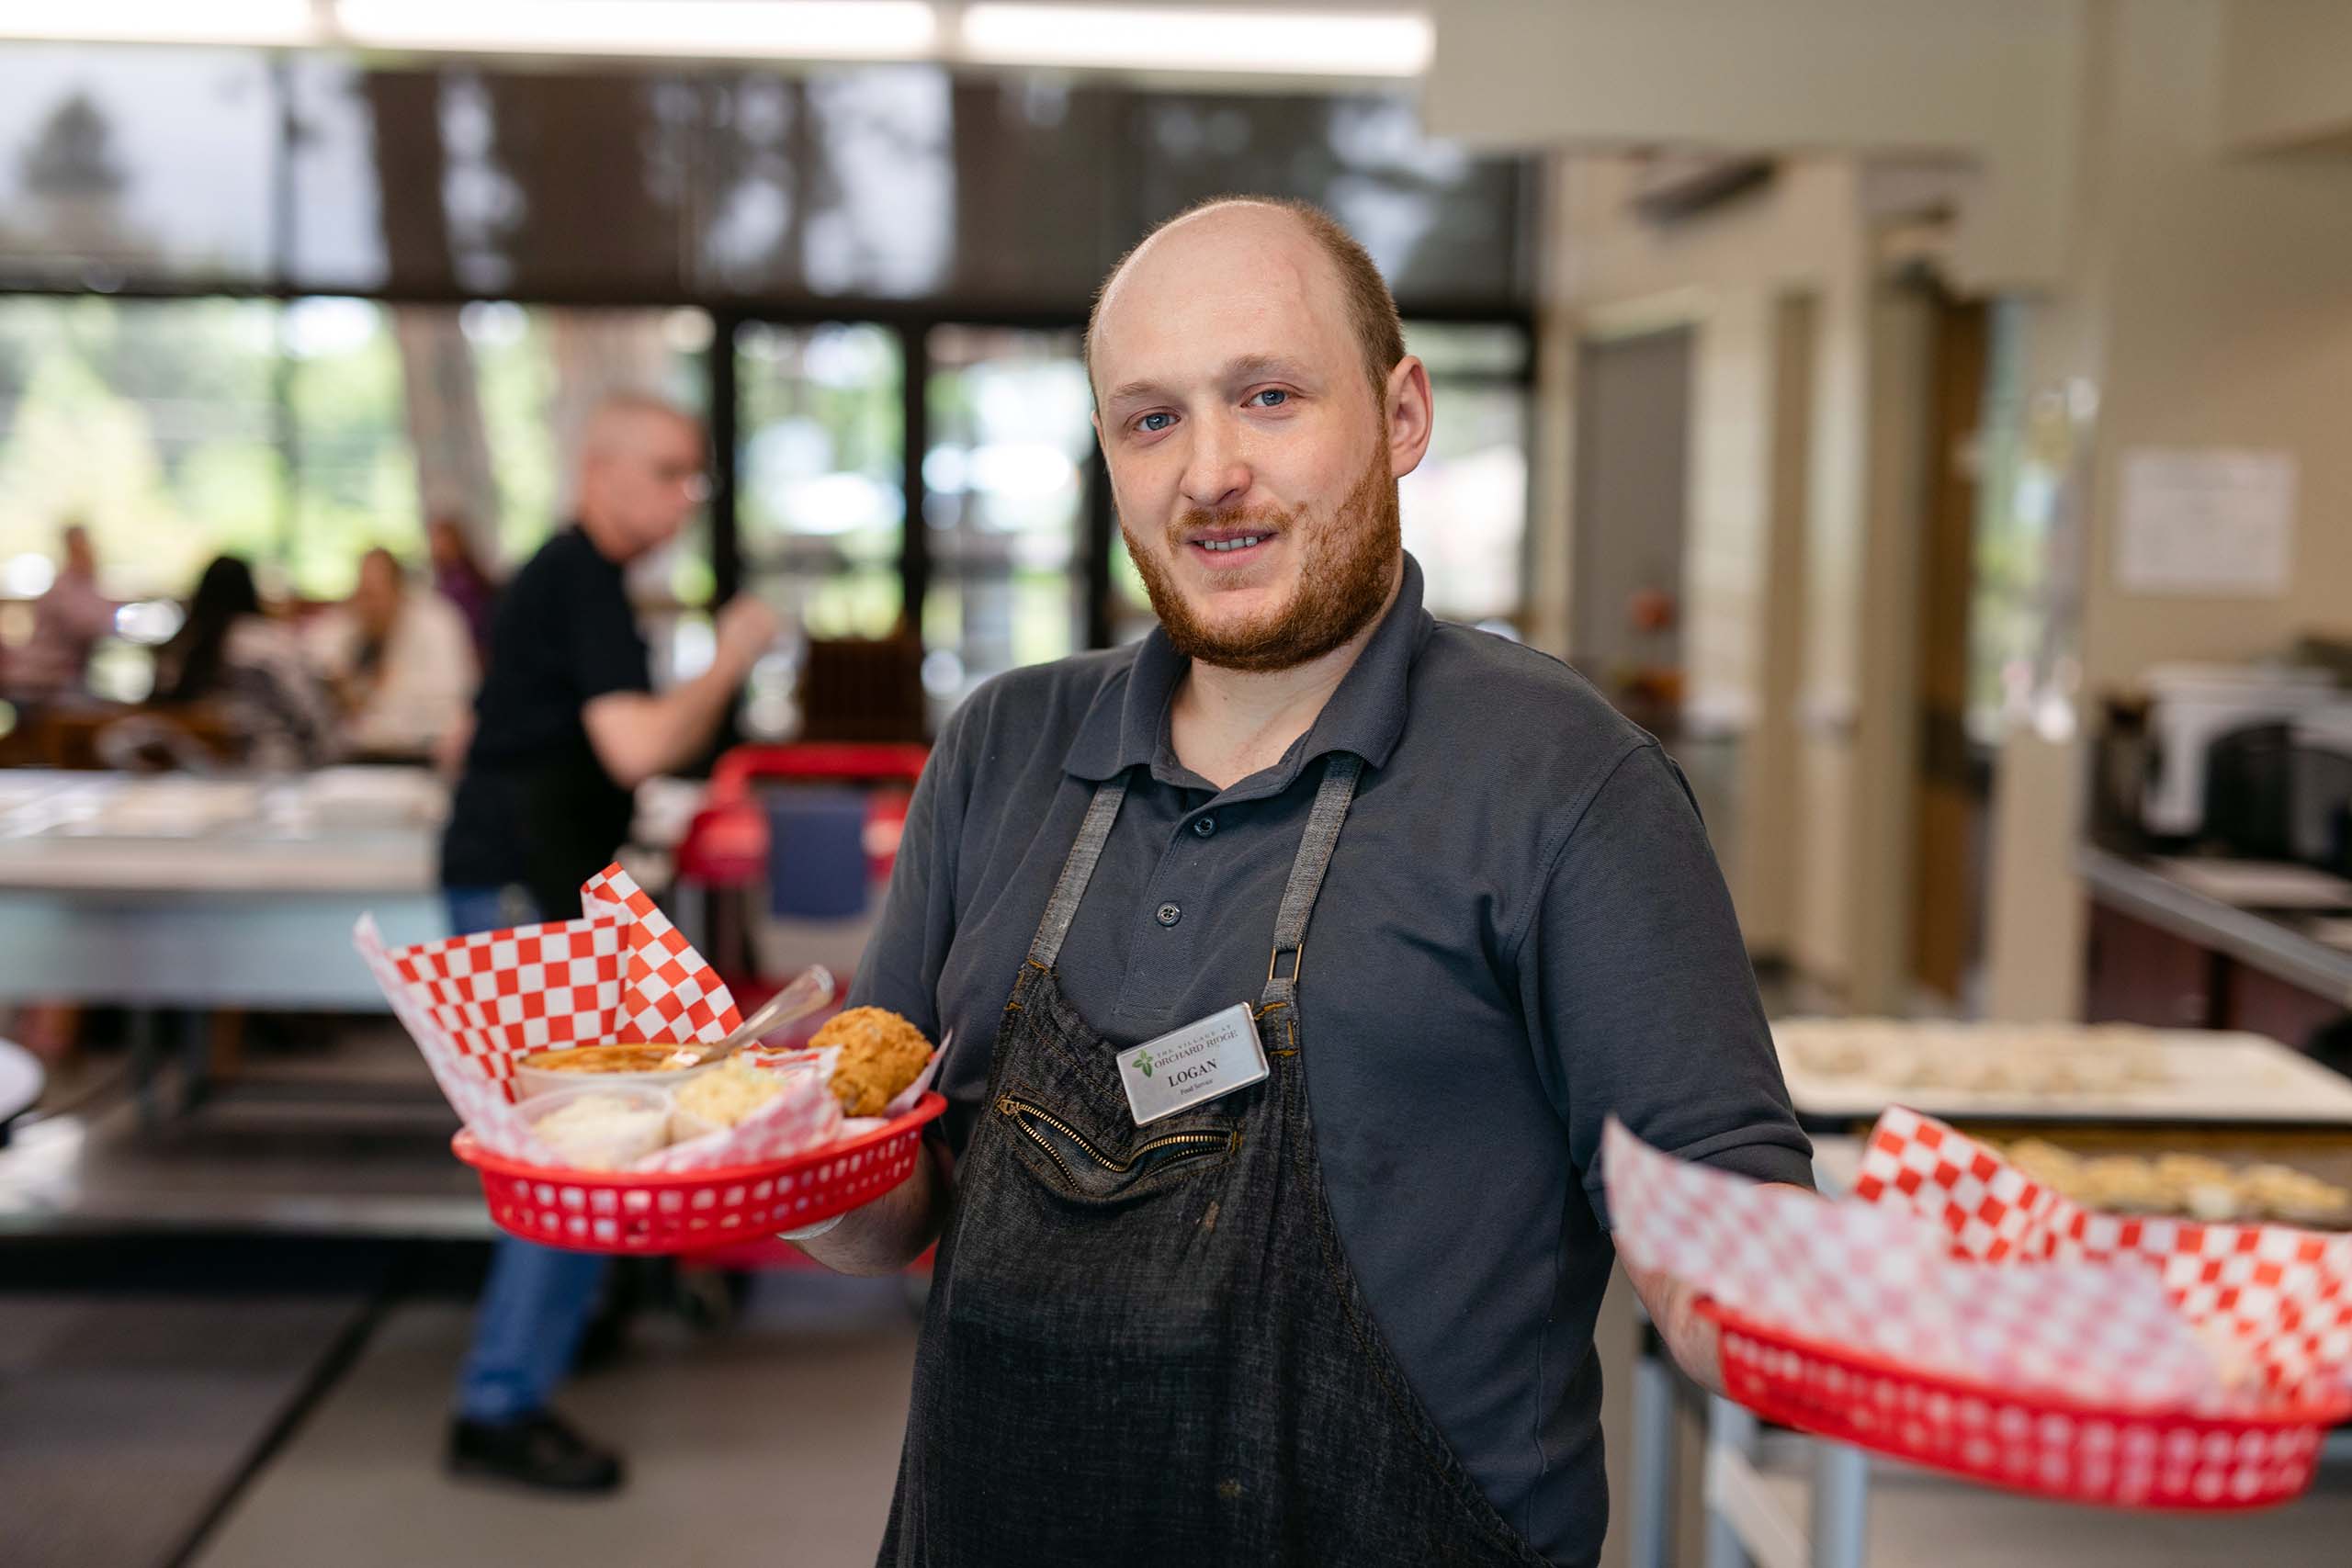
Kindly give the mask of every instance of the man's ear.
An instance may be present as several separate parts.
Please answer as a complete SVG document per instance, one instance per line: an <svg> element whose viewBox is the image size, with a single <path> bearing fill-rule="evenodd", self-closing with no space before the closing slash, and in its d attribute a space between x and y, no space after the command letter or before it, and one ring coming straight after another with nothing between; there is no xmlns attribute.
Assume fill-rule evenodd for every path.
<svg viewBox="0 0 2352 1568"><path fill-rule="evenodd" d="M1400 478L1416 468L1425 454L1433 431L1433 397L1424 363L1409 354L1398 362L1387 378L1384 400L1386 442L1389 449L1392 476Z"/></svg>

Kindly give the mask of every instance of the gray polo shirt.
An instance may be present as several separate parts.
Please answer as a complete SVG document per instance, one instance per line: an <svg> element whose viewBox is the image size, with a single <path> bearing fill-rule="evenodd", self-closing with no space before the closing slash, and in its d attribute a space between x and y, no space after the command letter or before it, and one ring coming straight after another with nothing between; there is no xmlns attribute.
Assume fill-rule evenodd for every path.
<svg viewBox="0 0 2352 1568"><path fill-rule="evenodd" d="M1408 557L1401 594L1310 730L1274 765L1221 792L1181 764L1170 746L1170 704L1187 664L1157 629L1136 645L1012 671L980 689L948 723L916 793L885 912L850 996L957 1036L943 1072L951 1146L960 1151L981 1101L1001 1012L1096 783L1132 767L1131 788L1057 964L1065 997L1121 1047L1261 994L1280 897L1328 752L1353 751L1366 765L1304 944L1298 1005L1318 1156L1346 1253L1419 1396L1492 1502L1543 1552L1573 1562L1597 1551L1606 1517L1592 1326L1611 1262L1598 1158L1603 1120L1613 1112L1655 1146L1760 1179L1808 1183L1810 1149L1791 1111L1733 911L1687 787L1659 747L1558 660L1423 612L1420 569Z"/></svg>

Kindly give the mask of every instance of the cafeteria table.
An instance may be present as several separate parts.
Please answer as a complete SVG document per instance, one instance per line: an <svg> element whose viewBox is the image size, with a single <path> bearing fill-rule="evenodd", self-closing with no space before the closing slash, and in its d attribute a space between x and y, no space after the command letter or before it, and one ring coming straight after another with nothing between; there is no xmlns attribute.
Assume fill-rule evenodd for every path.
<svg viewBox="0 0 2352 1568"><path fill-rule="evenodd" d="M443 787L421 770L340 769L281 779L139 777L12 771L0 790L0 1004L78 1003L132 1009L134 1073L144 1088L156 1064L155 1011L301 1010L387 1013L387 1003L351 942L360 915L371 912L391 944L446 935L435 854ZM199 1067L202 1041L191 1032L190 1064Z"/></svg>
<svg viewBox="0 0 2352 1568"><path fill-rule="evenodd" d="M377 810L321 806L326 774L276 781L141 779L52 773L42 779L11 778L11 795L0 798L0 1002L74 1002L201 1009L388 1010L380 992L350 945L354 923L370 910L393 944L447 934L435 874L437 823L413 804L433 796L414 786Z"/></svg>

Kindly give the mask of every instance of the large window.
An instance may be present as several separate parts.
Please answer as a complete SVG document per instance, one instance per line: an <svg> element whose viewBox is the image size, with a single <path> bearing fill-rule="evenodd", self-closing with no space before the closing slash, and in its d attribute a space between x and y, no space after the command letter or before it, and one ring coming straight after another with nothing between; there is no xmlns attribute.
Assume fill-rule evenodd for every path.
<svg viewBox="0 0 2352 1568"><path fill-rule="evenodd" d="M1208 193L1250 188L1320 201L1364 241L1408 309L1435 316L1409 333L1439 391L1436 440L1400 493L1407 543L1427 569L1431 609L1460 619L1510 619L1521 606L1526 526L1530 165L1427 139L1408 95L1160 92L1107 80L845 65L790 73L441 62L423 69L351 54L0 44L0 602L40 592L63 521L90 523L112 592L179 596L214 553L246 555L272 591L312 600L346 593L368 547L418 558L428 517L463 520L484 557L511 569L565 518L581 417L605 389L652 389L714 416L721 487L685 540L630 579L662 647L692 663L697 611L720 581L746 583L814 637L919 636L935 713L999 671L1143 631L1151 616L1100 479L1077 327L1101 272L1149 223Z"/></svg>
<svg viewBox="0 0 2352 1568"><path fill-rule="evenodd" d="M986 678L1013 667L1058 658L1085 646L1088 617L1083 570L1086 463L1093 446L1091 394L1077 333L944 326L930 330L929 439L922 469L930 576L923 617L927 683L941 699L959 697Z"/></svg>
<svg viewBox="0 0 2352 1568"><path fill-rule="evenodd" d="M904 525L904 354L898 335L876 324L831 324L796 328L749 322L737 331L735 347L741 401L737 521L745 576L795 624L820 637L889 637L902 617L904 600L900 573Z"/></svg>
<svg viewBox="0 0 2352 1568"><path fill-rule="evenodd" d="M421 555L417 462L408 436L402 368L383 307L352 299L316 299L293 303L280 317L294 504L281 556L295 592L310 597L335 597L350 591L361 555L380 543L413 559Z"/></svg>
<svg viewBox="0 0 2352 1568"><path fill-rule="evenodd" d="M107 591L124 597L183 594L213 554L244 555L277 589L311 599L347 593L362 553L377 544L418 559L426 513L453 514L476 526L489 556L512 565L543 540L564 511L569 443L588 403L607 388L656 391L697 410L707 401L707 316L690 310L587 311L481 303L457 309L399 307L355 299L318 298L290 302L0 296L0 564L51 554L61 525L80 520L93 530ZM707 599L711 576L707 530L681 549L658 586L688 604ZM28 565L6 581L19 592L41 573Z"/></svg>
<svg viewBox="0 0 2352 1568"><path fill-rule="evenodd" d="M1522 612L1528 504L1531 344L1518 326L1408 323L1408 349L1427 364L1436 413L1430 445L1418 468L1399 482L1399 502L1404 542L1424 569L1426 602L1433 613L1453 619L1512 623Z"/></svg>
<svg viewBox="0 0 2352 1568"><path fill-rule="evenodd" d="M0 559L43 562L54 550L61 524L80 520L92 530L109 591L127 596L184 592L210 555L227 550L276 559L288 528L288 505L277 396L279 310L272 304L220 300L135 304L89 297L0 299ZM23 589L46 581L45 572L27 565L10 574Z"/></svg>

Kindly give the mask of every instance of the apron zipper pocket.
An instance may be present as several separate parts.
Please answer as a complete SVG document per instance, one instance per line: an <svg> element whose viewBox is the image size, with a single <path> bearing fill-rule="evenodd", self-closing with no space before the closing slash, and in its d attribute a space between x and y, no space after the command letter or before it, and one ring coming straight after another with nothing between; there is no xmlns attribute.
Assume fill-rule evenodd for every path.
<svg viewBox="0 0 2352 1568"><path fill-rule="evenodd" d="M1149 1155L1157 1151L1194 1145L1198 1155L1230 1149L1238 1145L1238 1129L1227 1133L1191 1132L1167 1134L1142 1143L1123 1161L1113 1158L1069 1123L1030 1101L1007 1095L999 1097L996 1109L1012 1122L1015 1127L1052 1160L1072 1191L1084 1192L1062 1151L1040 1131L1040 1123L1060 1134L1091 1162L1114 1176L1129 1174Z"/></svg>

